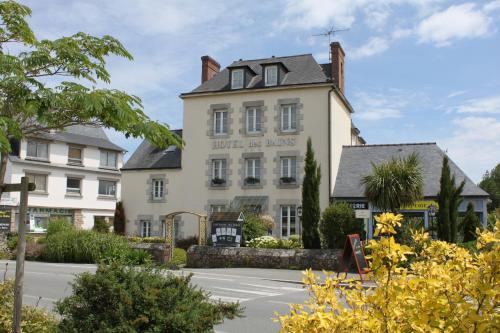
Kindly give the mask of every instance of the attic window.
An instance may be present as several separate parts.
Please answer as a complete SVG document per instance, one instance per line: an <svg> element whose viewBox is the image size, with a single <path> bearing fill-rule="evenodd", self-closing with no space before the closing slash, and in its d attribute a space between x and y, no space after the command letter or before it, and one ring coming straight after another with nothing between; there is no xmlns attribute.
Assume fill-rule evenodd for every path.
<svg viewBox="0 0 500 333"><path fill-rule="evenodd" d="M239 89L243 88L244 78L244 73L243 69L236 69L231 71L231 88L234 89Z"/></svg>
<svg viewBox="0 0 500 333"><path fill-rule="evenodd" d="M278 84L278 70L276 65L272 65L274 66L269 66L265 67L265 86L274 86Z"/></svg>

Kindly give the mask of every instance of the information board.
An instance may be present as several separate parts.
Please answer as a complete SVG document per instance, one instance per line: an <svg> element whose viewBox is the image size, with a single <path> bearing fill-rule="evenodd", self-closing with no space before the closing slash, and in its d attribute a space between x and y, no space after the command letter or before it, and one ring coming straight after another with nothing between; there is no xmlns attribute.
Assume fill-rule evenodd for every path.
<svg viewBox="0 0 500 333"><path fill-rule="evenodd" d="M363 281L363 274L367 273L369 269L365 256L361 241L359 234L353 234L347 236L343 253L342 258L342 266L340 271L347 272L354 257L354 259L358 272Z"/></svg>
<svg viewBox="0 0 500 333"><path fill-rule="evenodd" d="M0 232L2 233L6 233L10 232L11 228L11 209L9 208L5 209L0 209Z"/></svg>
<svg viewBox="0 0 500 333"><path fill-rule="evenodd" d="M239 247L241 243L242 229L242 222L234 222L220 221L222 222L213 221L211 229L211 235L212 241L215 246Z"/></svg>

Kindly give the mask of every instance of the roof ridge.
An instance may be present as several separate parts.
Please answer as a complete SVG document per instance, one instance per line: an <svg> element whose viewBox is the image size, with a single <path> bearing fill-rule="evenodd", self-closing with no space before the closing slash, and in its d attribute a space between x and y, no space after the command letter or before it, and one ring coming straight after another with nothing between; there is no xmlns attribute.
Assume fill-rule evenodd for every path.
<svg viewBox="0 0 500 333"><path fill-rule="evenodd" d="M305 54L300 54L284 56L274 57L273 56L265 58L250 59L246 59L236 60L232 62L229 66L225 66L228 67L235 63L253 61L258 61L276 59L290 58L294 57L307 56L309 55L312 56L312 53L303 53Z"/></svg>
<svg viewBox="0 0 500 333"><path fill-rule="evenodd" d="M358 148L376 146L406 146L425 145L437 145L437 143L435 142L421 142L419 143L406 143L386 144L375 144L355 145L343 145L343 147L348 148Z"/></svg>

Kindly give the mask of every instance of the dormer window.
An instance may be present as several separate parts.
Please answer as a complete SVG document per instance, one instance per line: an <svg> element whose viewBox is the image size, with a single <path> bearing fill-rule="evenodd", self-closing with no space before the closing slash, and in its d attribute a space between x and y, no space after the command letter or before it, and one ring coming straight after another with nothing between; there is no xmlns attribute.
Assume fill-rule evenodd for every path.
<svg viewBox="0 0 500 333"><path fill-rule="evenodd" d="M265 69L265 86L274 86L278 84L278 67L275 65L271 66L266 66Z"/></svg>
<svg viewBox="0 0 500 333"><path fill-rule="evenodd" d="M244 87L244 73L243 69L235 69L231 71L231 88L234 89L240 89Z"/></svg>

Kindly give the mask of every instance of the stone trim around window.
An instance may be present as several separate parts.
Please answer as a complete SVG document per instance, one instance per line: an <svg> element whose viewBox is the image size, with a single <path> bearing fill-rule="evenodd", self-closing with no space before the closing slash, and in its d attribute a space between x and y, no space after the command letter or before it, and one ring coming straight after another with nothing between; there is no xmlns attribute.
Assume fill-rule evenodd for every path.
<svg viewBox="0 0 500 333"><path fill-rule="evenodd" d="M297 135L301 133L304 129L302 122L304 118L304 115L302 111L304 105L300 102L300 98L287 98L285 99L277 99L277 103L274 107L274 115L275 131L276 135ZM296 105L296 130L289 132L290 131L285 132L281 131L281 105L294 104Z"/></svg>
<svg viewBox="0 0 500 333"><path fill-rule="evenodd" d="M168 193L167 187L168 181L166 174L150 174L149 178L146 182L147 186L146 187L146 192L147 202L150 203L165 203L167 202L166 198ZM159 179L163 180L164 185L163 190L163 198L161 199L154 199L153 196L153 180L155 179Z"/></svg>
<svg viewBox="0 0 500 333"><path fill-rule="evenodd" d="M210 138L220 139L229 138L233 133L233 117L234 109L232 108L230 103L225 103L221 104L211 104L207 112L208 117L207 124L207 136ZM214 112L217 110L223 110L223 109L227 110L228 118L227 123L227 127L228 133L221 135L215 135L214 130Z"/></svg>
<svg viewBox="0 0 500 333"><path fill-rule="evenodd" d="M277 238L281 238L281 206L296 206L296 218L298 222L297 235L301 235L302 230L301 219L298 215L297 209L301 204L301 199L278 199L272 207L272 211L274 212L275 224L275 228L273 231L273 235L277 237Z"/></svg>
<svg viewBox="0 0 500 333"><path fill-rule="evenodd" d="M268 121L267 112L268 108L264 104L264 100L260 100L256 101L249 101L243 102L242 107L239 108L240 114L239 124L240 126L239 132L242 136L249 137L259 137L264 135L267 131L267 125ZM247 133L247 126L246 122L247 116L246 112L248 107L256 107L260 109L261 113L261 131L256 133Z"/></svg>
<svg viewBox="0 0 500 333"><path fill-rule="evenodd" d="M239 167L238 172L239 178L238 185L243 189L262 189L266 184L265 175L267 171L265 167L267 160L264 156L264 152L251 152L247 153L243 153L239 160ZM246 172L246 165L245 160L251 158L260 158L260 183L253 185L249 184L245 184Z"/></svg>
<svg viewBox="0 0 500 333"><path fill-rule="evenodd" d="M207 179L206 183L206 187L210 189L219 190L226 190L232 185L231 176L233 172L231 167L233 160L231 159L229 154L210 154L205 162L206 166L206 170L205 174ZM226 183L221 185L216 185L212 184L212 160L225 159L226 161Z"/></svg>
<svg viewBox="0 0 500 333"><path fill-rule="evenodd" d="M294 150L292 151L278 151L273 159L275 166L272 173L276 176L272 183L278 188L281 189L294 189L299 188L302 183L302 170L303 166L304 156L300 155L300 150ZM296 182L291 184L282 184L280 180L281 176L281 157L296 157Z"/></svg>
<svg viewBox="0 0 500 333"><path fill-rule="evenodd" d="M209 199L204 207L204 209L206 212L208 217L210 217L210 212L211 214L210 208L211 206L216 205L222 205L226 207L227 208L229 208L230 202L229 200L225 199Z"/></svg>
<svg viewBox="0 0 500 333"><path fill-rule="evenodd" d="M152 215L137 215L136 219L133 221L135 228L134 228L137 232L136 231L136 236L140 237L141 235L141 221L147 221L151 222L151 236L153 237L155 236L154 229L155 224L154 221L154 216Z"/></svg>

